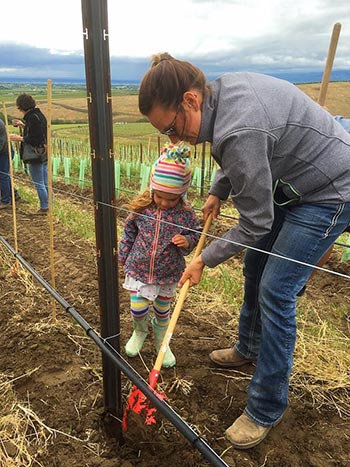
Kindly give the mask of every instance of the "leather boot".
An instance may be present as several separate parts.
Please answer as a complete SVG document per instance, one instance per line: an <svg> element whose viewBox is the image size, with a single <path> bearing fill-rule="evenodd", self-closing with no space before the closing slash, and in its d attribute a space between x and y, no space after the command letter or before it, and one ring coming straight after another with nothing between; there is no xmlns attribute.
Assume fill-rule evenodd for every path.
<svg viewBox="0 0 350 467"><path fill-rule="evenodd" d="M134 329L133 333L131 337L125 345L125 349L127 356L131 357L135 357L141 350L148 333L148 320L149 322L148 315L141 319L134 319L133 322Z"/></svg>
<svg viewBox="0 0 350 467"><path fill-rule="evenodd" d="M273 426L264 427L257 424L251 420L248 416L243 413L225 432L225 436L232 444L235 448L240 449L248 449L253 447L257 445L262 441L263 441Z"/></svg>
<svg viewBox="0 0 350 467"><path fill-rule="evenodd" d="M218 366L225 368L237 368L246 364L255 362L254 360L245 357L241 355L233 348L226 348L224 349L216 350L210 353L209 357L213 363L214 363Z"/></svg>
<svg viewBox="0 0 350 467"><path fill-rule="evenodd" d="M159 326L156 321L156 317L153 317L151 321L154 333L155 347L157 352L159 352L160 348L161 345L166 332L167 328L166 326ZM165 353L164 359L162 365L162 367L167 368L173 367L176 363L176 359L169 346L167 350Z"/></svg>

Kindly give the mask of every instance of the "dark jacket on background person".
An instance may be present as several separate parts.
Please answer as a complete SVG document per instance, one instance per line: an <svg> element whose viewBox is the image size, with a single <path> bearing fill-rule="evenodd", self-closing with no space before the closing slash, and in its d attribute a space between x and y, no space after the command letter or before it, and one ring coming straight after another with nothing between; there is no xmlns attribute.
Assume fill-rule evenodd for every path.
<svg viewBox="0 0 350 467"><path fill-rule="evenodd" d="M25 114L23 118L25 125L23 133L23 142L21 145L21 156L23 152L23 144L29 144L35 147L42 147L47 141L47 122L46 118L39 108L35 107L35 108L28 110ZM30 163L39 163L44 161L39 160L37 161L30 161Z"/></svg>
<svg viewBox="0 0 350 467"><path fill-rule="evenodd" d="M0 118L0 155L4 154L4 155L8 156L8 143L6 130L5 123Z"/></svg>
<svg viewBox="0 0 350 467"><path fill-rule="evenodd" d="M9 151L8 139L6 129L6 125L0 117L0 204L4 205L8 205L11 201L11 180L9 172L10 172ZM15 200L19 200L20 196L14 187ZM13 159L14 151L12 145L10 145L11 151L11 156Z"/></svg>
<svg viewBox="0 0 350 467"><path fill-rule="evenodd" d="M0 117L0 156L3 156L8 158L8 141L5 123L4 123L2 119ZM13 151L12 144L11 147L10 145L11 149L12 157L14 153Z"/></svg>

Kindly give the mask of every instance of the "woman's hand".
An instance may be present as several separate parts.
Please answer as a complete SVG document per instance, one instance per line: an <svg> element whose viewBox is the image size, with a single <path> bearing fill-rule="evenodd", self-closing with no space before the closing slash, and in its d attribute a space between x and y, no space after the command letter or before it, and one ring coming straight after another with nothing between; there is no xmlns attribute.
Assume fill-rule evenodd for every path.
<svg viewBox="0 0 350 467"><path fill-rule="evenodd" d="M17 119L13 119L12 121L12 125L16 127L19 127L24 128L24 124L21 120Z"/></svg>
<svg viewBox="0 0 350 467"><path fill-rule="evenodd" d="M201 258L201 254L192 260L192 261L186 268L178 284L181 287L189 278L190 282L190 286L192 286L196 285L200 282L203 271L205 265Z"/></svg>
<svg viewBox="0 0 350 467"><path fill-rule="evenodd" d="M23 141L23 137L21 135L17 134L15 134L11 133L10 135L9 133L10 141L18 142L22 142Z"/></svg>
<svg viewBox="0 0 350 467"><path fill-rule="evenodd" d="M202 210L204 220L205 222L211 212L213 216L213 220L217 220L217 216L218 216L220 212L221 200L215 195L210 194L207 199L206 202L203 207Z"/></svg>
<svg viewBox="0 0 350 467"><path fill-rule="evenodd" d="M177 247L184 248L188 248L189 246L189 242L186 237L180 234L176 234L172 239L172 243L174 243Z"/></svg>

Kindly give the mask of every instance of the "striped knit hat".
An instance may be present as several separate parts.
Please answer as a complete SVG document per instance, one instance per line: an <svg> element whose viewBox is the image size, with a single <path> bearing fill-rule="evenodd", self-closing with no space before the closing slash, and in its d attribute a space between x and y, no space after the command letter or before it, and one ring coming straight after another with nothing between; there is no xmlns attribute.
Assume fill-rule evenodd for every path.
<svg viewBox="0 0 350 467"><path fill-rule="evenodd" d="M191 171L189 158L191 154L189 147L181 147L168 143L163 147L160 156L153 165L151 170L150 181L151 191L156 190L181 195L185 195L189 187L191 180Z"/></svg>

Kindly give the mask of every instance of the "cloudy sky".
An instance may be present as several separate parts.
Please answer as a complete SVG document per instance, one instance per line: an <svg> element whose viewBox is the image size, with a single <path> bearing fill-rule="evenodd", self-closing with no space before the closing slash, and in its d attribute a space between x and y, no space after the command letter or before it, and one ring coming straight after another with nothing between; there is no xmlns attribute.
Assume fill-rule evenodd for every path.
<svg viewBox="0 0 350 467"><path fill-rule="evenodd" d="M348 0L126 0L108 0L109 43L112 79L130 79L139 80L148 68L152 54L162 51L167 51L177 58L189 60L202 68L209 78L226 71L247 70L275 74L283 72L323 71L328 51L330 38L334 24L339 21L342 26L333 70L350 69L350 5ZM62 78L84 78L84 59L82 27L82 9L80 0L14 0L1 9L0 48L0 80L8 77L53 79Z"/></svg>

